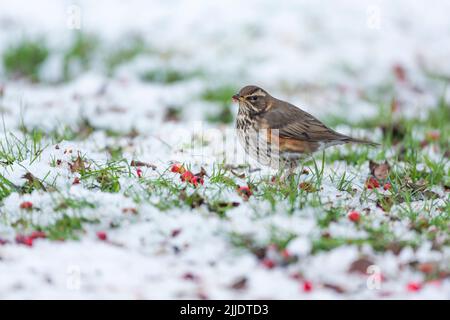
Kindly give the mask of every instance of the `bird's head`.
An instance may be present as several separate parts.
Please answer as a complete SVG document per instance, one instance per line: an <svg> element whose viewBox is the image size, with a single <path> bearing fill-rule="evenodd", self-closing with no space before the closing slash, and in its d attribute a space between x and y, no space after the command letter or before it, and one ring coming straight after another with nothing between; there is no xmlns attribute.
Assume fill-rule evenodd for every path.
<svg viewBox="0 0 450 320"><path fill-rule="evenodd" d="M234 102L239 102L239 107L244 111L252 113L259 113L263 112L269 108L271 104L272 97L263 89L257 86L249 85L244 87L236 94L232 96Z"/></svg>

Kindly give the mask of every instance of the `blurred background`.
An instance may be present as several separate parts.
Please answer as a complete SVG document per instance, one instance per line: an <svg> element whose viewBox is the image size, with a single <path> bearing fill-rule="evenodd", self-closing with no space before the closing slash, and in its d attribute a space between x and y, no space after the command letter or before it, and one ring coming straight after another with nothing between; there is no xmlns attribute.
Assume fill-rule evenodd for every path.
<svg viewBox="0 0 450 320"><path fill-rule="evenodd" d="M124 1L0 0L0 112L2 124L0 140L0 297L153 298L312 298L365 298L407 297L420 291L423 297L449 298L449 174L450 95L447 88L450 77L450 1L438 0L243 1L183 0ZM315 161L288 186L263 172L223 164L214 148L223 138L193 133L198 124L220 133L232 131L237 108L230 99L237 89L253 83L313 114L338 131L382 143L379 149L348 145L327 150L320 173ZM368 266L380 266L384 290L373 290L366 284ZM181 163L202 179L200 185L188 184L180 173ZM203 159L193 158L187 141L199 143L210 157ZM383 170L379 186L372 185L380 166ZM442 285L425 284L429 280L442 280Z"/></svg>
<svg viewBox="0 0 450 320"><path fill-rule="evenodd" d="M50 95L64 95L64 88L72 88L71 94L107 92L117 105L131 114L119 124L96 118L90 119L93 126L117 126L116 130L147 129L141 114L150 114L162 121L180 121L203 120L213 124L232 123L234 110L229 97L245 84L257 84L319 116L326 116L331 124L349 123L383 114L391 107L403 116L421 117L444 96L445 83L450 74L448 59L450 55L450 23L447 16L450 6L446 0L427 3L420 1L360 1L352 0L311 2L307 1L285 1L281 4L274 1L96 1L2 1L0 13L0 80L3 88L9 83L56 88ZM69 124L79 118L79 107L63 103L50 117L57 117L48 121L48 114L31 111L24 115L26 123L52 126L63 121ZM23 105L39 105L49 100L44 92L27 102L26 94L10 91L16 102L19 94Z"/></svg>

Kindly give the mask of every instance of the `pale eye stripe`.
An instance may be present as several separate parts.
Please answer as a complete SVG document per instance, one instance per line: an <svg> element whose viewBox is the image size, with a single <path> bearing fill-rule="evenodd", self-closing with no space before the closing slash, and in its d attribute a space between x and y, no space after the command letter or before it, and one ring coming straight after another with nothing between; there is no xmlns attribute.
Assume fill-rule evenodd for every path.
<svg viewBox="0 0 450 320"><path fill-rule="evenodd" d="M262 97L266 96L266 93L262 92L264 91L258 90L257 91L249 95L245 96L247 98L253 96L264 96Z"/></svg>

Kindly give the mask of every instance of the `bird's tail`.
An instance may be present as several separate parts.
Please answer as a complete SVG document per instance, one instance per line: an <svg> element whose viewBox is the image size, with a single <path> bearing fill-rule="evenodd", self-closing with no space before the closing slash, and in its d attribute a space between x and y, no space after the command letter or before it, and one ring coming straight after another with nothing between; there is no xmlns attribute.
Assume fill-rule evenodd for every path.
<svg viewBox="0 0 450 320"><path fill-rule="evenodd" d="M373 142L368 140L360 139L349 137L347 137L343 140L347 143L355 143L368 145L372 147L377 147L381 145L378 143Z"/></svg>

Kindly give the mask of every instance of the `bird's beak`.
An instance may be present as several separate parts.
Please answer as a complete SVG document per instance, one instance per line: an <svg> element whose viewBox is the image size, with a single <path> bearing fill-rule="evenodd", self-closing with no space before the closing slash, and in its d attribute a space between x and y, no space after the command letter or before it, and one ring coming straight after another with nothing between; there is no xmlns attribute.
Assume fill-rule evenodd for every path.
<svg viewBox="0 0 450 320"><path fill-rule="evenodd" d="M238 102L240 99L240 95L238 94L236 94L232 96L233 103L234 102Z"/></svg>

